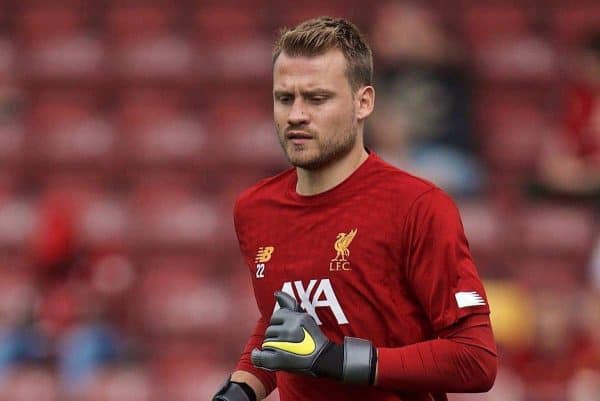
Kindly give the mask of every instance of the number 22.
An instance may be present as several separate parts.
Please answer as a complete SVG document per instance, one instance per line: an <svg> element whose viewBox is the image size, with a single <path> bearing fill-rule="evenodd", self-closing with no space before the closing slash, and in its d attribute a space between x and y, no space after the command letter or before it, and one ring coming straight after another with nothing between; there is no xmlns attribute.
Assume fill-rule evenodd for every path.
<svg viewBox="0 0 600 401"><path fill-rule="evenodd" d="M256 269L257 267L256 274L256 278L264 278L264 274L265 264L263 263L259 263L261 264L257 264Z"/></svg>

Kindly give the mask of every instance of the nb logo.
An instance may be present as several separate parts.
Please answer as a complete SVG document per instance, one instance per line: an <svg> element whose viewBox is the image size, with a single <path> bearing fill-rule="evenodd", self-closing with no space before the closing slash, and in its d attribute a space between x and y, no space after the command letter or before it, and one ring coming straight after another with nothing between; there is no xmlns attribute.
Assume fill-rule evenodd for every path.
<svg viewBox="0 0 600 401"><path fill-rule="evenodd" d="M264 263L269 262L275 249L273 246L267 246L265 247L261 247L259 248L255 258L255 263Z"/></svg>
<svg viewBox="0 0 600 401"><path fill-rule="evenodd" d="M322 324L316 313L316 308L329 308L340 325L349 323L334 292L333 288L329 279L324 279L318 280L314 279L309 281L306 287L301 281L285 282L282 287L282 291L296 298L301 307L305 309L315 320L318 325ZM279 305L275 303L274 311L279 310Z"/></svg>

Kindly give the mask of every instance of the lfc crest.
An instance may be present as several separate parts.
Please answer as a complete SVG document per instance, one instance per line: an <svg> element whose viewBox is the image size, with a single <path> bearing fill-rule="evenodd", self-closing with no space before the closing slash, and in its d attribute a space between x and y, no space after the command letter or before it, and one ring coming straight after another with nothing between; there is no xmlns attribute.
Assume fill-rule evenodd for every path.
<svg viewBox="0 0 600 401"><path fill-rule="evenodd" d="M339 270L348 271L352 269L349 266L350 264L347 259L350 254L349 246L358 232L356 228L347 233L339 233L334 244L334 248L336 252L336 256L330 261L330 271L341 271Z"/></svg>

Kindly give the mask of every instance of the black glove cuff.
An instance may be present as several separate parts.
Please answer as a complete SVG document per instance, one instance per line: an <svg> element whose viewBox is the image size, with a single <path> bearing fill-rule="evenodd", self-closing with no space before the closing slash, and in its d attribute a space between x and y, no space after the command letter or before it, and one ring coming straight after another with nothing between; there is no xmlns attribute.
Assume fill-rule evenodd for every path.
<svg viewBox="0 0 600 401"><path fill-rule="evenodd" d="M327 377L341 380L343 376L343 369L344 349L343 345L331 343L329 343L316 360L313 367L313 371L317 377Z"/></svg>
<svg viewBox="0 0 600 401"><path fill-rule="evenodd" d="M256 401L256 395L251 387L247 383L235 382L230 381L229 377L227 380L218 391L213 398L212 401Z"/></svg>
<svg viewBox="0 0 600 401"><path fill-rule="evenodd" d="M351 337L345 337L344 342L344 353L343 376L343 381L348 383L363 384L373 385L375 378L375 372L377 364L377 356L376 351L371 342L367 340Z"/></svg>

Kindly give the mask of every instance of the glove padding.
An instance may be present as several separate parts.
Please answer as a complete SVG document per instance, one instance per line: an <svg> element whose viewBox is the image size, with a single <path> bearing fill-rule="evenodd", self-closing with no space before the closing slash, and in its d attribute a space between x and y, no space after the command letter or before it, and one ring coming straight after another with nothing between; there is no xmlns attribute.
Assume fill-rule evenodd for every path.
<svg viewBox="0 0 600 401"><path fill-rule="evenodd" d="M253 390L248 384L244 383L231 382L229 377L213 397L211 401L256 401L256 396Z"/></svg>
<svg viewBox="0 0 600 401"><path fill-rule="evenodd" d="M291 372L307 374L318 377L330 377L347 382L369 384L373 384L376 361L376 353L371 343L366 340L346 337L343 345L339 345L332 342L322 333L314 319L299 306L294 298L284 292L278 291L275 296L280 308L272 316L269 326L266 330L262 350L254 349L251 354L252 363L257 367L269 370L282 370Z"/></svg>

